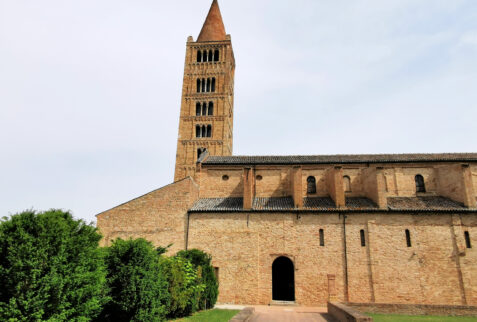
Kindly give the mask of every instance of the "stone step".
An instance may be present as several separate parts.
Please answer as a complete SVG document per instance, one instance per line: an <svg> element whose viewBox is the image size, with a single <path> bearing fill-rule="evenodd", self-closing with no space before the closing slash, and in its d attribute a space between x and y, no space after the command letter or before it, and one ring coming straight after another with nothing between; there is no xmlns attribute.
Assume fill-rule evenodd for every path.
<svg viewBox="0 0 477 322"><path fill-rule="evenodd" d="M269 305L272 306L297 306L297 303L294 301L284 301L272 300Z"/></svg>

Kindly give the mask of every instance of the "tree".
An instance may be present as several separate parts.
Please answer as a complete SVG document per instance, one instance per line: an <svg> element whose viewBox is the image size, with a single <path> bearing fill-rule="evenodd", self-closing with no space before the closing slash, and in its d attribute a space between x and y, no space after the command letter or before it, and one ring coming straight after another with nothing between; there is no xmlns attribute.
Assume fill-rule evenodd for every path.
<svg viewBox="0 0 477 322"><path fill-rule="evenodd" d="M26 211L4 219L0 224L0 320L18 321L45 320L53 320L64 321L68 320L87 321L97 316L107 299L105 284L105 269L98 243L101 237L93 226L86 224L81 220L75 220L70 213L59 210L51 210L44 212Z"/></svg>
<svg viewBox="0 0 477 322"><path fill-rule="evenodd" d="M159 262L160 257L158 253L151 243L143 239L129 240L116 239L110 247L105 249L106 254L105 259L107 267L107 281L112 299L110 303L106 305L104 310L101 316L101 320L114 321L159 321L164 320L170 300L169 297L167 282Z"/></svg>
<svg viewBox="0 0 477 322"><path fill-rule="evenodd" d="M196 249L192 249L190 250L184 250L177 253L177 256L188 259L199 273L201 283L205 284L205 289L199 301L199 309L207 309L212 308L215 304L217 300L218 294L218 283L214 271L214 269L211 264L211 256L203 251Z"/></svg>

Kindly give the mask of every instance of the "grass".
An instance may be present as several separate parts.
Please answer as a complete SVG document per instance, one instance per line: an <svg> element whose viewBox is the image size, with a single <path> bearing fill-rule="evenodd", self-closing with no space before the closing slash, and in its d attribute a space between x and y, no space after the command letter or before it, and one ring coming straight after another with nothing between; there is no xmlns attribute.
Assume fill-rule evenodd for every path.
<svg viewBox="0 0 477 322"><path fill-rule="evenodd" d="M232 310L216 309L211 310L203 311L196 313L189 317L184 318L177 320L173 320L176 322L227 322L240 311L238 310Z"/></svg>
<svg viewBox="0 0 477 322"><path fill-rule="evenodd" d="M477 317L458 317L446 316L448 317L442 316L417 316L397 315L393 315L375 314L365 313L373 318L375 322L399 322L403 321L408 322L424 322L428 321L437 322L477 322Z"/></svg>

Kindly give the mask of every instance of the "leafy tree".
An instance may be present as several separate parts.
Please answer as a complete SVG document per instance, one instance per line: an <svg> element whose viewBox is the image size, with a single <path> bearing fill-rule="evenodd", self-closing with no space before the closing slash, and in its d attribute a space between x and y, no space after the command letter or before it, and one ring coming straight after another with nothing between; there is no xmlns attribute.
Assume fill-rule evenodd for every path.
<svg viewBox="0 0 477 322"><path fill-rule="evenodd" d="M178 256L174 257L166 258L161 259L162 267L168 281L169 291L171 296L171 300L168 311L168 317L173 318L187 316L197 311L199 307L199 302L201 295L205 289L205 285L201 283L196 270L192 264L187 259Z"/></svg>
<svg viewBox="0 0 477 322"><path fill-rule="evenodd" d="M206 286L199 301L199 309L207 309L212 308L215 304L217 300L218 294L218 283L214 271L214 269L211 264L211 256L203 251L196 249L189 250L184 250L177 253L177 256L188 259L192 264L198 271L200 276L200 281Z"/></svg>
<svg viewBox="0 0 477 322"><path fill-rule="evenodd" d="M15 321L51 320L60 321L87 321L97 316L107 299L105 287L105 269L98 243L101 237L93 226L86 224L81 220L75 220L70 213L59 210L51 210L40 213L26 211L4 219L0 224L0 320Z"/></svg>
<svg viewBox="0 0 477 322"><path fill-rule="evenodd" d="M129 240L116 239L110 247L105 249L106 254L105 259L108 271L107 276L107 280L112 300L105 308L101 316L101 320L112 321L159 321L164 320L169 302L168 286L162 268L159 263L159 257L158 253L151 243L143 239Z"/></svg>

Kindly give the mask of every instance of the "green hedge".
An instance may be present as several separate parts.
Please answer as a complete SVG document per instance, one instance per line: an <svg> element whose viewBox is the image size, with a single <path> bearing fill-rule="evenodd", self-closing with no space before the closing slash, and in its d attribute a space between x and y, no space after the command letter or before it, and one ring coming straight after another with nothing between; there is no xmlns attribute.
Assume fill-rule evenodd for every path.
<svg viewBox="0 0 477 322"><path fill-rule="evenodd" d="M202 309L212 307L216 302L218 290L210 255L198 250L182 251L172 257L163 256L169 246L154 248L152 244L144 239L126 240L118 239L109 247L99 248L98 244L101 237L94 226L74 219L70 213L58 210L43 212L28 211L3 219L0 223L0 321L37 321L41 320L60 321L162 321L168 318L184 317Z"/></svg>
<svg viewBox="0 0 477 322"><path fill-rule="evenodd" d="M100 318L101 321L149 321L164 320L170 300L167 281L158 260L158 255L151 243L143 239L129 240L116 239L111 246L105 249L105 261L107 269L107 284L110 291L111 300L105 307Z"/></svg>
<svg viewBox="0 0 477 322"><path fill-rule="evenodd" d="M28 211L3 219L0 225L0 321L30 321L51 320L64 321L68 320L87 321L97 316L108 299L105 286L106 273L98 244L101 237L92 226L80 220L74 220L71 213L55 210L41 213Z"/></svg>

